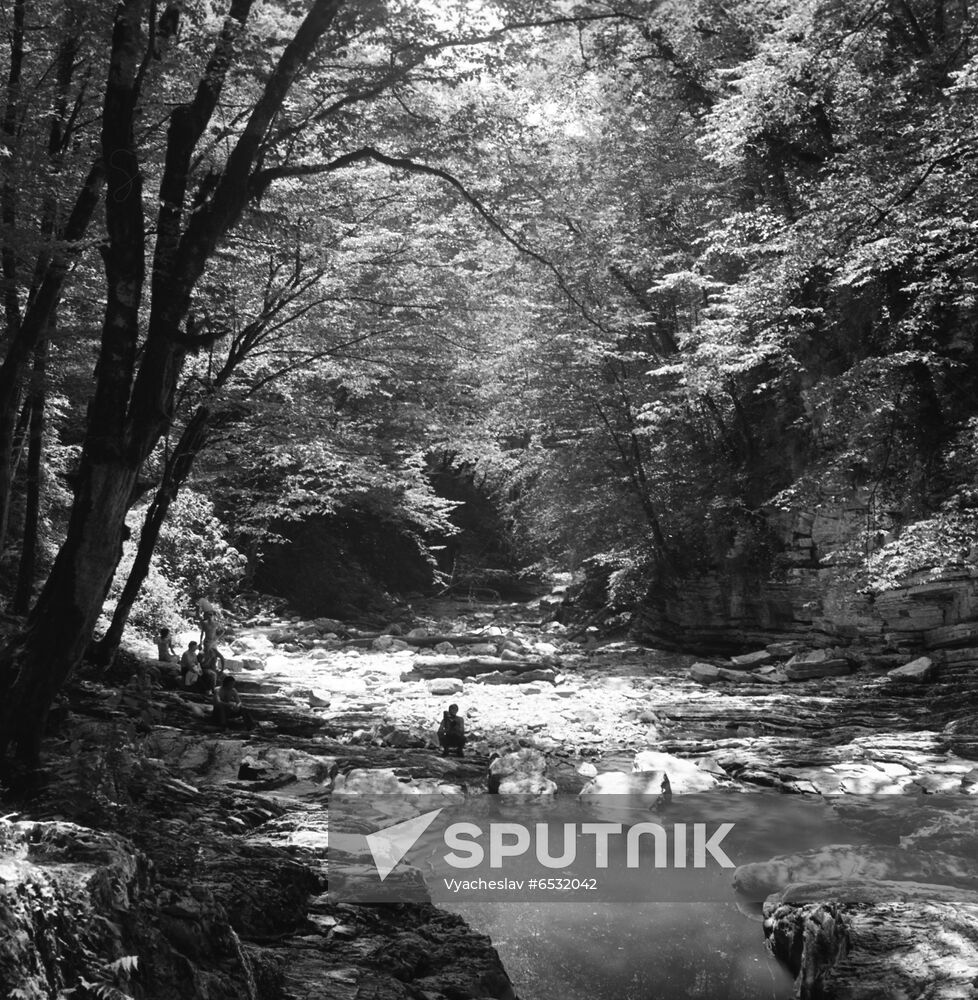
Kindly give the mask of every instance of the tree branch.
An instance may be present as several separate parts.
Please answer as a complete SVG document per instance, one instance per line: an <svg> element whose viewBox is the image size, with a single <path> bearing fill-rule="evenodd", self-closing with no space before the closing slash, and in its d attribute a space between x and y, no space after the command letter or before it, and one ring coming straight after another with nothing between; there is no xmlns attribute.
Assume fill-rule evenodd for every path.
<svg viewBox="0 0 978 1000"><path fill-rule="evenodd" d="M363 162L375 162L411 173L433 177L443 181L457 191L466 202L474 208L491 229L522 254L536 261L554 276L562 292L588 322L605 333L609 332L572 290L558 268L547 258L513 235L465 186L462 182L448 171L407 158L387 155L372 147L364 147L325 163L275 167L256 172L252 179L252 197L259 197L275 179L329 174Z"/></svg>

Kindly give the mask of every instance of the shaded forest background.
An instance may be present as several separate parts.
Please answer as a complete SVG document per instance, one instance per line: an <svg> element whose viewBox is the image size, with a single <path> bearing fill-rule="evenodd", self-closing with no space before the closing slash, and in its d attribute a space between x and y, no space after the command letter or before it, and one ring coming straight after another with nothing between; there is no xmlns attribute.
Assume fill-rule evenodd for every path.
<svg viewBox="0 0 978 1000"><path fill-rule="evenodd" d="M731 565L774 576L792 571L771 521L778 512L852 503L862 519L845 550L817 553L852 566L853 587L884 589L914 570L976 563L978 441L975 330L978 252L975 16L963 0L679 0L656 3L258 3L10 0L1 7L3 92L0 127L0 264L4 318L0 395L0 584L10 611L32 617L0 655L3 740L29 757L50 699L98 634L105 660L129 626L177 625L204 594L228 601L249 588L305 596L305 614L371 610L381 594L449 587L506 588L521 570L586 569L596 603L629 612L655 587Z"/></svg>

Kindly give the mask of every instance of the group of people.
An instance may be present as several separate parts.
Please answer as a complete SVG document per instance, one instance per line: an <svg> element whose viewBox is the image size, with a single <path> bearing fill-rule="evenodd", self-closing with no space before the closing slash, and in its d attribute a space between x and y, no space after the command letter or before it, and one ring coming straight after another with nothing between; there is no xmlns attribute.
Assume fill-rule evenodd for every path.
<svg viewBox="0 0 978 1000"><path fill-rule="evenodd" d="M186 691L211 696L213 708L213 720L224 729L231 719L240 719L249 728L254 728L256 724L250 713L244 708L236 688L233 674L226 672L226 660L216 645L221 630L215 613L209 605L202 611L199 640L190 642L182 655L177 655L169 628L161 628L156 639L159 660L173 664L179 661L181 674L181 688Z"/></svg>
<svg viewBox="0 0 978 1000"><path fill-rule="evenodd" d="M213 707L213 720L224 729L231 719L240 719L249 728L254 728L256 724L252 716L244 707L235 686L234 676L226 671L226 661L216 644L221 631L214 609L208 604L203 607L199 639L190 641L185 651L178 656L168 627L161 628L156 639L159 660L169 663L180 663L182 690L211 696ZM457 704L451 704L444 714L436 734L444 757L453 753L463 757L466 738L464 723Z"/></svg>

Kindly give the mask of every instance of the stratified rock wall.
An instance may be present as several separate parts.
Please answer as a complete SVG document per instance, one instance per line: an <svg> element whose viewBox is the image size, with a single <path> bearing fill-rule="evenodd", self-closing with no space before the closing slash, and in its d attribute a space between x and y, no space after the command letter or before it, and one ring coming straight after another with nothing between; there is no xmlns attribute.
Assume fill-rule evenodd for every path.
<svg viewBox="0 0 978 1000"><path fill-rule="evenodd" d="M948 663L971 657L978 663L978 578L964 568L937 574L923 570L905 579L900 587L877 594L859 593L854 570L864 553L853 548L864 534L865 508L826 506L814 513L771 511L767 525L780 547L764 566L746 564L743 554L733 549L723 565L679 579L657 581L635 614L635 638L654 646L709 653L753 650L773 642L798 641L817 646L855 643L880 651L907 653L917 650L957 650ZM961 650L974 646L967 655Z"/></svg>

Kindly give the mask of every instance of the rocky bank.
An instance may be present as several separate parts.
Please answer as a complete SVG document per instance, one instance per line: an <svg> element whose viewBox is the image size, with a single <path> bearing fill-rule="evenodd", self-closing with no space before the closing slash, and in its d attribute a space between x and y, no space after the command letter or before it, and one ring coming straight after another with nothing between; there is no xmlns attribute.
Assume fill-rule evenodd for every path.
<svg viewBox="0 0 978 1000"><path fill-rule="evenodd" d="M47 742L45 782L37 796L3 819L0 852L0 983L24 996L248 997L510 998L517 995L489 940L431 905L352 906L329 901L325 863L328 799L336 788L371 790L454 788L474 793L515 789L557 795L645 790L651 774L669 776L672 791L770 789L829 800L851 824L852 842L738 871L731 893L763 902L763 933L795 977L797 997L971 997L978 966L978 888L974 883L974 792L978 787L978 678L941 656L923 674L900 672L912 651L859 660L843 647L785 647L753 650L746 662L710 661L620 642L571 642L538 604L488 607L431 604L392 634L364 634L335 621L253 620L240 628L230 650L240 690L262 723L256 732L216 732L194 700L171 688L166 670L145 662L102 681L81 679L73 686L62 730ZM472 739L465 759L444 759L434 752L434 726L448 700L460 703ZM866 793L891 797L897 815L860 810ZM893 834L889 855L860 835L882 825ZM789 673L795 657L800 664L842 661L846 670ZM935 792L958 797L963 811L927 807ZM504 763L518 751L538 764L508 776ZM730 675L697 677L696 662Z"/></svg>

